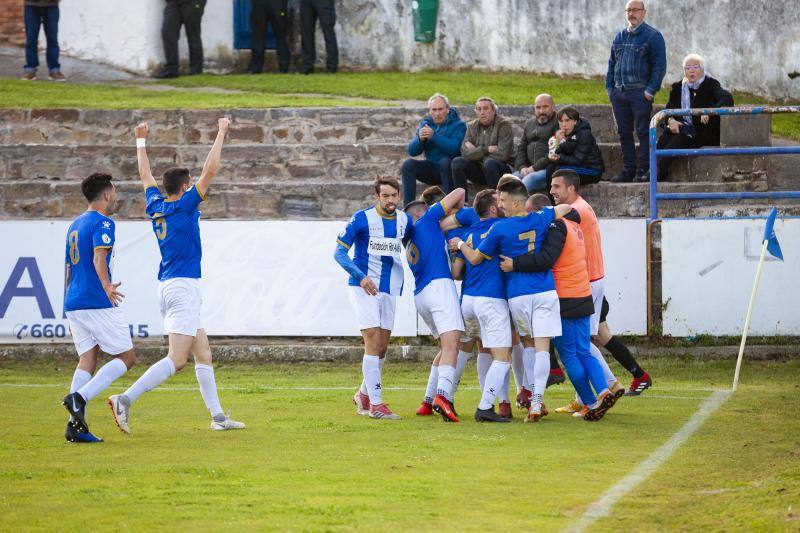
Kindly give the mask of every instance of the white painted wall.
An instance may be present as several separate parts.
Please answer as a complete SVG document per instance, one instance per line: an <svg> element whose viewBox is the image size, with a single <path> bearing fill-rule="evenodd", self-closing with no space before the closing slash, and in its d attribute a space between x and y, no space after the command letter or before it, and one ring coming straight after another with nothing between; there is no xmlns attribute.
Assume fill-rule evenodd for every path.
<svg viewBox="0 0 800 533"><path fill-rule="evenodd" d="M760 253L765 219L741 219L737 220L666 220L662 222L662 269L663 331L665 335L688 336L704 333L715 335L741 335ZM769 257L765 263L750 328L750 335L800 335L800 288L798 260L800 245L800 219L777 219L775 230L786 260L782 262Z"/></svg>

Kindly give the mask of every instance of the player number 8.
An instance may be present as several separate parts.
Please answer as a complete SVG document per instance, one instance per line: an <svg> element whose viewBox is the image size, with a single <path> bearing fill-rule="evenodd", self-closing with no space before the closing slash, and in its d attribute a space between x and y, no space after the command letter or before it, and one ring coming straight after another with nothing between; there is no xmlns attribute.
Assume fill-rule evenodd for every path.
<svg viewBox="0 0 800 533"><path fill-rule="evenodd" d="M70 260L73 265L78 263L80 259L80 255L78 247L78 231L73 231L68 235L69 251Z"/></svg>

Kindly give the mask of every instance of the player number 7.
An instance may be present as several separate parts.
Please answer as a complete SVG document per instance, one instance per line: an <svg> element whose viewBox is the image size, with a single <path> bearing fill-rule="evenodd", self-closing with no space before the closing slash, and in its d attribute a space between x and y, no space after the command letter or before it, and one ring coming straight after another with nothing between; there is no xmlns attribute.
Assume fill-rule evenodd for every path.
<svg viewBox="0 0 800 533"><path fill-rule="evenodd" d="M528 240L528 252L533 254L535 247L536 231L532 230L527 232L522 233L518 235L519 240Z"/></svg>

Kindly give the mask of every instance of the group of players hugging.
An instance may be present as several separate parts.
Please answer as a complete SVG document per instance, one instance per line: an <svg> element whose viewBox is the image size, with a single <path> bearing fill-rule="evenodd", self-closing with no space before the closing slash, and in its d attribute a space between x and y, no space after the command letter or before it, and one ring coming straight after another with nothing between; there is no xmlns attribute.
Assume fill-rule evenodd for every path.
<svg viewBox="0 0 800 533"><path fill-rule="evenodd" d="M394 177L377 177L374 183L375 205L355 213L337 239L335 259L349 275L350 297L364 341L363 380L353 399L358 414L377 419L400 420L383 400L381 376L395 315L396 301L404 286L403 248L415 281L414 298L416 309L441 347L433 361L423 401L415 414L428 417L436 411L447 423L460 421L454 405L455 394L469 358L477 346L477 371L482 394L474 416L478 422L510 422L513 417L509 394L511 368L517 385L516 405L526 411L524 422L537 422L549 414L543 399L548 385L564 382L564 369L577 394L574 400L555 411L596 422L624 395L638 395L651 386L652 379L638 364L626 346L612 334L606 320L609 308L605 295L604 268L599 223L592 207L580 196L580 177L574 170L562 169L553 174L550 193L529 195L523 182L514 175L503 175L495 189L480 190L469 207L465 206L466 191L460 187L445 195L438 186L428 187L419 198L398 209L400 186ZM634 377L628 390L614 376L597 345L605 347ZM462 280L460 298L455 280Z"/></svg>

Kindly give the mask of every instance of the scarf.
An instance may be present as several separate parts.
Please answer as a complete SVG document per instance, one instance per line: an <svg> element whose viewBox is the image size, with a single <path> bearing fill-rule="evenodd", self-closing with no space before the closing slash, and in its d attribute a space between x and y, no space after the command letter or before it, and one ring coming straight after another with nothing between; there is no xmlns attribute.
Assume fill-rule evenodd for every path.
<svg viewBox="0 0 800 533"><path fill-rule="evenodd" d="M691 109L691 104L690 89L695 90L695 92L706 79L706 74L704 73L702 77L698 79L695 83L691 83L684 77L682 81L681 96L681 109ZM688 126L692 126L692 115L686 115L681 118Z"/></svg>

